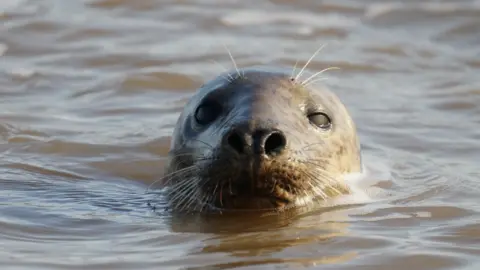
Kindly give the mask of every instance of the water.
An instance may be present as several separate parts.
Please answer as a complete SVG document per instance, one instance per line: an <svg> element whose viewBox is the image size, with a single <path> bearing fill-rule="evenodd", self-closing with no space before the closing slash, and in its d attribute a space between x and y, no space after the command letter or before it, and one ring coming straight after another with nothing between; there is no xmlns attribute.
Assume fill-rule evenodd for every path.
<svg viewBox="0 0 480 270"><path fill-rule="evenodd" d="M477 269L480 265L480 216L479 212L480 176L478 170L480 131L480 1L251 1L57 0L3 0L0 4L0 263L4 269L268 269L276 268L369 269ZM228 45L240 67L257 64L287 65L302 64L325 42L326 47L308 67L314 72L333 65L341 71L329 71L327 85L335 91L349 108L357 124L368 165L378 181L369 194L373 201L344 207L329 207L300 215L187 217L174 217L160 210L164 204L158 192L145 193L146 187L160 177L172 129L183 104L197 87L223 70L221 66L233 68L223 44ZM151 199L156 211L147 205Z"/></svg>

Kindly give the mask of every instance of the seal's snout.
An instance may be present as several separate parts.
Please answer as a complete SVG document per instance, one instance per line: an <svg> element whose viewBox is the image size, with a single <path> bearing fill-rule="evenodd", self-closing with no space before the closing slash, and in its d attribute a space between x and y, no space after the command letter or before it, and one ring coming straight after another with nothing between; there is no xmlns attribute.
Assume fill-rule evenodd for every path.
<svg viewBox="0 0 480 270"><path fill-rule="evenodd" d="M226 147L240 155L264 155L270 157L276 156L284 151L287 144L287 140L285 134L278 130L271 128L254 129L252 132L241 128L235 128L228 133L227 132L224 142Z"/></svg>

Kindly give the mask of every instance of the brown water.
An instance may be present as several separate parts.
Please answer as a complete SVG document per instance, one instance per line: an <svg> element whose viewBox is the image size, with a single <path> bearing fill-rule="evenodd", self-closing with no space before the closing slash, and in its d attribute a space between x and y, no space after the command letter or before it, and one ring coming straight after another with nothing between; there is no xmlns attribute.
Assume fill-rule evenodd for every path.
<svg viewBox="0 0 480 270"><path fill-rule="evenodd" d="M284 1L256 1L55 0L1 0L0 5L0 259L1 269L258 269L286 268L357 269L478 269L480 265L480 174L477 167L480 157L480 1ZM256 216L176 217L164 212L161 190L146 193L146 187L160 177L172 129L183 104L197 87L223 70L215 61L228 68L233 67L224 48L225 42L240 66L267 64L293 66L298 59L301 65L324 43L328 45L308 67L313 72L329 66L341 67L341 71L330 71L326 82L345 102L357 123L367 162L379 181L371 202L323 209L300 215ZM156 210L146 204L151 200Z"/></svg>

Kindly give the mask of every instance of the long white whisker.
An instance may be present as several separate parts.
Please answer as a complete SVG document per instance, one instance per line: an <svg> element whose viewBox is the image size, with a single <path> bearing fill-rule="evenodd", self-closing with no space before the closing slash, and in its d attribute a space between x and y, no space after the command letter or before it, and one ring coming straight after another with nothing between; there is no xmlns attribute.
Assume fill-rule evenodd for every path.
<svg viewBox="0 0 480 270"><path fill-rule="evenodd" d="M214 60L209 60L211 61L222 68L225 72L225 73L228 77L229 78L225 77L224 77L227 81L232 82L234 79L225 67L218 62Z"/></svg>
<svg viewBox="0 0 480 270"><path fill-rule="evenodd" d="M195 212L197 210L195 209L199 206L203 207L205 203L205 197L208 195L206 194L201 195L201 191L208 182L209 181L203 181L203 183L199 186L196 189L196 195L194 199L187 203L186 208L188 209L194 201L196 201L198 202L194 209Z"/></svg>
<svg viewBox="0 0 480 270"><path fill-rule="evenodd" d="M179 170L174 171L164 176L157 180L152 183L147 187L146 192L154 185L159 182L163 180L168 179L167 181L170 181L171 178L170 177L175 175L178 174L182 174L188 172L189 170L193 170L196 169L195 166L188 166L190 167L186 167Z"/></svg>
<svg viewBox="0 0 480 270"><path fill-rule="evenodd" d="M207 143L201 140L195 139L191 139L193 140L201 143L208 147L209 147L210 150L214 148L214 147Z"/></svg>
<svg viewBox="0 0 480 270"><path fill-rule="evenodd" d="M317 172L323 177L329 180L328 182L325 181L323 182L324 188L328 188L331 189L337 193L337 195L342 194L342 192L338 189L336 188L334 184L339 182L325 170L318 170Z"/></svg>
<svg viewBox="0 0 480 270"><path fill-rule="evenodd" d="M325 43L324 45L323 45L318 49L317 50L310 58L300 71L296 76L295 78L296 82L298 79L302 74L305 69L313 59L326 45Z"/></svg>
<svg viewBox="0 0 480 270"><path fill-rule="evenodd" d="M329 78L324 77L320 77L322 78L319 78L312 80L306 84L302 85L305 87L309 86L317 82L321 81L325 81Z"/></svg>
<svg viewBox="0 0 480 270"><path fill-rule="evenodd" d="M324 199L328 198L328 196L325 192L325 190L330 189L338 195L343 194L336 186L339 182L332 174L323 168L317 167L314 174L311 172L303 172L311 177L309 184L311 185L313 190L320 196ZM311 162L305 161L301 161L304 163L308 163L313 165L317 165ZM315 182L315 185L312 185L311 182Z"/></svg>
<svg viewBox="0 0 480 270"><path fill-rule="evenodd" d="M203 194L199 200L199 203L195 206L194 211L197 211L197 207L199 207L199 212L203 212L202 211L205 207L206 203L207 205L208 198L211 196L207 194Z"/></svg>
<svg viewBox="0 0 480 270"><path fill-rule="evenodd" d="M236 63L232 54L225 43L223 43L223 44L225 48L228 53L231 60L232 61L238 76L240 77L242 76L240 72Z"/></svg>
<svg viewBox="0 0 480 270"><path fill-rule="evenodd" d="M183 179L177 183L168 187L171 189L169 190L168 194L171 195L177 192L182 191L190 187L191 186L197 184L191 179L194 179L192 175L195 175L195 170L194 172L188 175L188 177Z"/></svg>
<svg viewBox="0 0 480 270"><path fill-rule="evenodd" d="M198 188L197 188L190 194L188 194L189 199L190 198L185 205L185 207L183 208L190 209L190 206L196 201L198 202L200 198L200 192ZM195 210L199 203L197 203L197 204L193 210ZM192 196L194 192L195 194L196 195Z"/></svg>
<svg viewBox="0 0 480 270"><path fill-rule="evenodd" d="M180 200L176 205L178 206L182 206L181 209L181 211L183 211L185 207L184 204L186 199L188 203L192 198L193 197L193 199L196 199L196 196L191 196L193 192L197 192L197 190L195 187L196 183L196 179L191 179L190 181L194 184L192 185L188 185L188 188L186 189L182 192L179 194L181 195ZM173 201L175 201L174 199Z"/></svg>
<svg viewBox="0 0 480 270"><path fill-rule="evenodd" d="M327 68L326 68L312 75L301 83L303 85L304 85L317 76L318 76L325 72L329 70L337 70L341 68L337 67L329 67Z"/></svg>
<svg viewBox="0 0 480 270"><path fill-rule="evenodd" d="M328 198L328 197L322 190L322 189L315 186L310 182L309 183L309 184L316 194L324 199L324 200Z"/></svg>
<svg viewBox="0 0 480 270"><path fill-rule="evenodd" d="M294 65L292 70L291 77L293 79L295 75L294 76L298 62L298 60L296 60L295 65Z"/></svg>
<svg viewBox="0 0 480 270"><path fill-rule="evenodd" d="M321 199L326 199L328 197L319 186L322 186L324 181L318 178L319 177L311 172L308 172L307 175L310 175L311 179L310 179L311 181L308 181L308 183L312 188L315 192L317 194L321 196L323 198ZM312 180L313 182L314 180L315 185L312 184Z"/></svg>
<svg viewBox="0 0 480 270"><path fill-rule="evenodd" d="M194 187L196 183L193 180L195 179L188 179L192 181L185 181L180 184L170 191L167 195L172 197L170 198L172 201L176 201L178 198L183 196L184 192L186 192Z"/></svg>

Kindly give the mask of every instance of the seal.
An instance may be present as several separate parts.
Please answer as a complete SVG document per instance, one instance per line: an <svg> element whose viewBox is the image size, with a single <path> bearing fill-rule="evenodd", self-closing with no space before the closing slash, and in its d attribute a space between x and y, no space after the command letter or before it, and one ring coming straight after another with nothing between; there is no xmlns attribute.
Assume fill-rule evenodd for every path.
<svg viewBox="0 0 480 270"><path fill-rule="evenodd" d="M335 94L324 87L312 86L313 76L302 82L285 69L266 67L249 67L225 72L202 85L186 104L177 121L173 132L169 154L162 183L168 189L166 194L170 209L179 211L280 210L305 206L343 194L349 194L350 190L343 179L343 175L361 171L361 157L359 140L354 122L345 106Z"/></svg>

